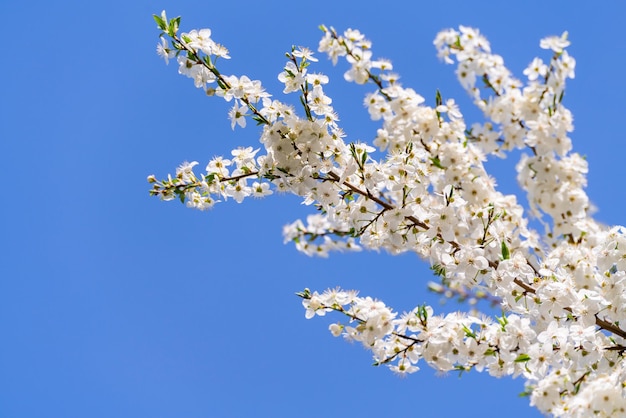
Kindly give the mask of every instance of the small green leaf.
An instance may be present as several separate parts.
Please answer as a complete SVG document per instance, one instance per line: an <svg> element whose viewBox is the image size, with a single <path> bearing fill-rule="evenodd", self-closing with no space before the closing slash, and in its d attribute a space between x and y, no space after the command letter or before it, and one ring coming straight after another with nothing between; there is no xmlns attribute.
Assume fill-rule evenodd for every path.
<svg viewBox="0 0 626 418"><path fill-rule="evenodd" d="M159 28L160 29L164 31L167 29L167 26L165 22L161 17L157 15L153 15L153 17Z"/></svg>
<svg viewBox="0 0 626 418"><path fill-rule="evenodd" d="M463 329L465 333L466 337L474 338L474 339L476 338L476 334L469 328L467 326L463 325Z"/></svg>
<svg viewBox="0 0 626 418"><path fill-rule="evenodd" d="M531 358L528 354L521 354L517 356L517 358L513 361L518 363L525 362L529 361Z"/></svg>
<svg viewBox="0 0 626 418"><path fill-rule="evenodd" d="M497 317L496 315L496 318L501 327L504 332L506 328L506 326L508 323L508 319L504 313L504 311L501 317Z"/></svg>
<svg viewBox="0 0 626 418"><path fill-rule="evenodd" d="M428 312L425 305L421 305L418 309L416 315L420 320L423 324L427 321L428 317Z"/></svg>
<svg viewBox="0 0 626 418"><path fill-rule="evenodd" d="M431 157L430 159L433 165L441 169L445 169L444 165L443 167L440 160L438 157Z"/></svg>
<svg viewBox="0 0 626 418"><path fill-rule="evenodd" d="M507 260L510 259L510 252L507 246L505 241L502 241L501 247L502 257L503 260Z"/></svg>
<svg viewBox="0 0 626 418"><path fill-rule="evenodd" d="M444 267L439 264L435 264L431 266L431 269L436 276L444 277L444 279L446 275L446 271Z"/></svg>
<svg viewBox="0 0 626 418"><path fill-rule="evenodd" d="M169 36L174 37L176 36L180 23L181 17L177 17L172 19L168 22L167 31Z"/></svg>
<svg viewBox="0 0 626 418"><path fill-rule="evenodd" d="M466 367L461 365L456 365L455 368L459 373L459 378L462 377L463 373L470 370L468 367L466 370Z"/></svg>

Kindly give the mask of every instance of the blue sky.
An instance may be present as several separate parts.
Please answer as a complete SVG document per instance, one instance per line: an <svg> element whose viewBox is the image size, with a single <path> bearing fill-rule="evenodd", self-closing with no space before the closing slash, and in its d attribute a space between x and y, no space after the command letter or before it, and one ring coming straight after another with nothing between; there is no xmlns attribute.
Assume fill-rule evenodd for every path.
<svg viewBox="0 0 626 418"><path fill-rule="evenodd" d="M375 55L392 59L405 85L412 86L432 103L436 89L457 101L470 122L480 117L455 81L454 68L438 62L431 42L439 30L461 24L480 28L518 76L539 50L539 38L569 30L572 54L577 60L576 79L570 82L565 101L575 116L574 146L590 163L588 194L599 209L598 218L609 224L623 223L624 133L620 124L624 117L626 49L621 31L626 5L606 1L602 6L569 2L391 2L238 2L232 5L184 0L83 2L79 1L0 2L4 38L1 70L3 88L0 97L0 166L4 174L0 249L0 417L169 417L396 416L453 417L540 416L516 395L524 388L521 380L495 379L479 374L438 376L424 365L421 372L402 380L384 368L374 368L368 351L332 337L326 329L332 318L307 321L295 291L340 286L381 298L400 312L425 302L438 303L424 288L431 275L425 263L410 255L395 257L371 252L313 260L282 244L281 226L309 213L293 196L276 196L263 200L221 204L208 213L192 211L175 202L164 203L148 196L147 175L165 176L184 160L206 161L241 145L255 145L257 131L253 127L233 132L227 119L228 106L219 98L208 98L154 54L159 34L151 16L165 8L170 16L182 15L182 30L209 27L233 57L221 71L263 80L268 90L280 98L282 89L276 79L292 44L316 48L320 35L317 25L361 29L373 42ZM332 77L328 90L350 140L370 140L375 132L361 103L368 89L343 82L344 64L334 68L323 58L315 69ZM513 159L491 164L504 190L515 191Z"/></svg>

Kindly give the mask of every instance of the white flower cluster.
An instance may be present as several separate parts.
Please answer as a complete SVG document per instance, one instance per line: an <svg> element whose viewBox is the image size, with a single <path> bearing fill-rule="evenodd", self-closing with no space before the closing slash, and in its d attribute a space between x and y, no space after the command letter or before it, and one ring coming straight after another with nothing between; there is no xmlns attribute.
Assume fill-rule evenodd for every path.
<svg viewBox="0 0 626 418"><path fill-rule="evenodd" d="M219 58L228 58L228 50L214 42L208 29L178 34L179 18L168 20L164 13L155 18L164 38L157 49L166 61L177 57L180 73L192 78L196 86L234 103L229 113L232 127L245 127L247 117L263 126L260 138L262 149L237 148L230 159L218 157L209 162L203 175L194 174L195 162L181 165L174 176L160 181L150 175L151 193L165 200L177 198L194 208L207 209L220 200L267 196L275 191L295 193L319 212L284 228L285 239L307 254L325 256L331 251L385 250L393 254L410 251L429 261L446 293L483 295L499 302L505 314L494 319L476 314L434 315L432 308L424 305L399 316L379 301L340 290L301 293L308 318L335 310L349 317L348 323L330 325L331 333L361 342L372 351L378 364L388 364L397 373L417 372L420 359L440 371L482 369L495 376L523 376L527 381L531 404L555 416L626 416L626 371L624 367L626 308L626 231L621 227L608 228L592 220L585 191L587 163L571 149L572 114L562 105L566 79L574 77L575 60L567 54L567 34L542 40L539 46L552 52L549 64L536 57L524 72L527 83L514 78L478 31L467 27L440 32L434 42L440 57L448 63L457 62L457 76L488 121L468 127L456 103L437 94L434 107L412 89L401 86L389 60L373 60L370 42L358 31L350 29L341 34L324 27L319 49L335 63L344 56L350 67L343 78L361 84L371 82L376 88L364 101L372 120L382 121L373 143L347 142L324 86L330 81L326 75L308 72L310 64L318 61L308 48L293 48L278 78L284 85L284 93L298 93L305 115L299 116L293 107L271 98L260 83L244 76L222 75L215 66ZM502 156L514 148L526 151L517 165L518 181L526 193L532 213L540 218L545 230L541 234L528 227L528 221L515 196L501 194L482 164L489 155ZM371 158L376 151L386 154L382 159Z"/></svg>
<svg viewBox="0 0 626 418"><path fill-rule="evenodd" d="M421 306L399 316L383 303L368 297L362 298L354 291L331 289L320 294L306 289L297 295L302 297L307 319L334 311L349 317L349 323L333 323L328 328L334 336L343 335L346 339L359 342L372 351L376 364L388 364L393 371L400 374L411 373L419 370L418 362L423 361L441 372L474 370L487 372L494 377L523 376L529 383L531 404L556 416L588 417L594 415L612 417L626 414L626 399L623 394L626 369L617 351L602 352L601 347L608 347L613 343L607 335L597 332L594 325L585 327L573 321L565 328L555 321L539 332L530 319L513 313L492 319L484 315L476 316L457 312L444 315L433 315L432 306ZM601 364L602 372L596 371Z"/></svg>

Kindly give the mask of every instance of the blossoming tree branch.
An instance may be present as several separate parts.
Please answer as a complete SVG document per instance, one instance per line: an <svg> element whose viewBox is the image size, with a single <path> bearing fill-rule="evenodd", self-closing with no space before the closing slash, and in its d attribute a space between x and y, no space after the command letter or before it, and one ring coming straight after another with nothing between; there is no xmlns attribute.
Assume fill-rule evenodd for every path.
<svg viewBox="0 0 626 418"><path fill-rule="evenodd" d="M214 157L200 174L194 171L197 162L184 163L163 181L149 175L151 194L165 200L178 199L189 207L204 210L221 201L270 196L274 191L294 193L317 212L284 228L285 241L294 242L297 249L309 255L325 256L334 251L385 250L392 254L411 251L428 261L440 281L430 287L448 297L483 298L501 305L503 315L492 317L477 312L476 304L466 313L436 314L432 307L423 305L400 314L378 300L341 289L300 292L307 318L333 313L344 319L330 326L330 333L363 343L377 362L401 374L416 372L422 362L440 371L484 371L494 376L524 376L531 405L552 416L626 416L626 370L623 359L626 348L626 240L624 228L603 226L591 217L589 200L585 192L587 162L571 148L572 114L563 104L566 80L574 77L575 61L567 52L567 35L542 39L539 46L548 52L548 62L536 57L524 72L525 81L515 78L479 31L465 27L439 32L434 42L439 57L448 64L456 64L459 81L485 115L486 123L467 124L453 99L443 99L437 91L435 107L428 106L421 95L399 83L390 61L374 58L370 42L357 30L338 31L324 27L319 49L336 64L341 57L351 66L344 75L345 81L373 85L364 102L373 121L381 121L372 143L348 142L324 88L330 79L311 70L317 60L308 48L293 47L278 78L284 85L283 93L298 95L300 110L273 98L258 81L242 76L223 74L219 69L220 60L231 58L227 49L213 40L209 28L179 34L180 18L168 19L165 13L154 17L162 33L157 52L167 61L176 60L179 73L192 79L195 86L232 104L229 113L232 128L244 128L251 119L260 126L260 148L236 148L229 157ZM501 193L482 163L490 156L502 157L515 148L524 150L516 168L518 181L529 202L529 213L540 221L541 233L529 227L527 215L515 196ZM373 158L374 151L385 154L383 158Z"/></svg>

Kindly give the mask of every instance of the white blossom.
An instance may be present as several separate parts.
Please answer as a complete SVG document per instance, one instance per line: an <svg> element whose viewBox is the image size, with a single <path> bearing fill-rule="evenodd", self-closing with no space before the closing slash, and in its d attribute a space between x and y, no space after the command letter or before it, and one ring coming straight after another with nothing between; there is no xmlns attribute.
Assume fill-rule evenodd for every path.
<svg viewBox="0 0 626 418"><path fill-rule="evenodd" d="M303 112L300 116L294 107L269 97L260 83L245 76L222 75L215 66L216 58L228 56L227 50L212 40L210 29L192 30L170 44L164 39L157 52L167 61L178 48L179 72L193 79L197 88L216 81L215 95L233 104L229 113L232 128L252 118L261 125L260 148L242 147L232 150L232 158L214 157L201 175L193 171L198 162L184 163L162 182L149 175L153 195L169 201L177 197L191 207L203 210L222 200L269 196L273 191L294 193L316 213L283 228L284 242L293 242L298 250L310 256L326 257L336 251L385 250L392 254L411 252L428 261L440 281L430 287L444 297L470 301L472 308L466 313L436 314L431 306L420 306L400 314L378 299L339 289L300 292L306 319L333 313L345 320L329 325L331 334L362 343L372 354L377 364L386 364L398 375L417 372L421 361L441 372L475 369L496 376L524 377L531 404L547 415L574 417L626 415L624 356L626 344L626 272L626 228L605 226L594 221L586 189L587 162L572 149L573 116L562 102L567 80L575 77L575 60L567 53L567 34L541 39L540 47L554 52L548 61L535 57L524 71L527 84L514 77L478 30L464 26L439 32L434 41L438 56L447 64L457 64L456 75L487 121L468 125L455 100L438 96L435 107L428 106L421 95L399 83L390 61L374 58L371 42L358 30L337 31L325 27L319 48L334 64L343 56L350 66L343 78L356 84L374 83L374 89L363 100L371 119L379 123L371 144L361 141L347 142L325 89L330 77L307 71L317 60L306 46L292 49L279 77L285 93L299 93ZM483 165L488 158L505 156L517 148L523 151L515 169L524 196L505 195ZM479 298L499 304L503 314L490 317L476 312ZM544 231L529 228L529 214L537 217ZM518 202L523 197L530 204L526 211Z"/></svg>

